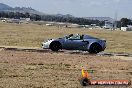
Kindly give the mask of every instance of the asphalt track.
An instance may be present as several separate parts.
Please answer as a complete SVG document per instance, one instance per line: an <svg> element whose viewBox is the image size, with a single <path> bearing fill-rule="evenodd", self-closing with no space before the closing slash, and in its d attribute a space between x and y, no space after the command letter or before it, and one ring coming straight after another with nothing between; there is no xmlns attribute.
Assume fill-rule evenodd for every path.
<svg viewBox="0 0 132 88"><path fill-rule="evenodd" d="M57 52L54 52L49 49L43 49L39 48L41 49L26 48L17 48L13 47L15 48L11 47L0 47L0 52L1 50L12 51L21 51L30 52L34 52L47 53L58 53L71 54L76 54L85 55L89 55L102 56L119 56L132 57L132 54L130 53L113 53L101 52L97 54L90 54L90 53L86 51L72 50L61 50Z"/></svg>

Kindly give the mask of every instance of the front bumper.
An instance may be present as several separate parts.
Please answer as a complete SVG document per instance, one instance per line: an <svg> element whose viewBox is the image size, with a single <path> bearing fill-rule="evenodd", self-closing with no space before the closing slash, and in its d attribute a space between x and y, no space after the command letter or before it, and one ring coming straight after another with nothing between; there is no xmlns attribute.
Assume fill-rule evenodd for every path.
<svg viewBox="0 0 132 88"><path fill-rule="evenodd" d="M102 48L102 50L103 52L106 48L106 42L105 42Z"/></svg>
<svg viewBox="0 0 132 88"><path fill-rule="evenodd" d="M50 47L44 43L42 43L41 47L44 49L48 49Z"/></svg>

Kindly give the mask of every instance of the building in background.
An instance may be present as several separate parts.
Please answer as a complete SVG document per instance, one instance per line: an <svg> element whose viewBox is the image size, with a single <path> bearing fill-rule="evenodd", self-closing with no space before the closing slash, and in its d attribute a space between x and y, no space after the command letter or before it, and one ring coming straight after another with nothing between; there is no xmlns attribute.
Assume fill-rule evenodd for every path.
<svg viewBox="0 0 132 88"><path fill-rule="evenodd" d="M105 21L105 24L103 28L108 29L113 29L114 27L114 22Z"/></svg>
<svg viewBox="0 0 132 88"><path fill-rule="evenodd" d="M121 30L124 31L132 31L132 25L127 25L127 27L121 27Z"/></svg>

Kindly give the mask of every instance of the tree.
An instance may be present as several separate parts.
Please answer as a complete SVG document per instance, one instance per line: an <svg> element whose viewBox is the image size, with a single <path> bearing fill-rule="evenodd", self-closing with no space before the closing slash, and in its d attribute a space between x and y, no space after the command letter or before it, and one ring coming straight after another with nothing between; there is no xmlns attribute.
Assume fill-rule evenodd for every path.
<svg viewBox="0 0 132 88"><path fill-rule="evenodd" d="M30 15L27 11L25 14L26 18L29 18L30 16Z"/></svg>
<svg viewBox="0 0 132 88"><path fill-rule="evenodd" d="M120 28L121 26L121 21L116 21L117 25L117 28Z"/></svg>
<svg viewBox="0 0 132 88"><path fill-rule="evenodd" d="M9 18L13 18L14 16L14 12L9 12Z"/></svg>
<svg viewBox="0 0 132 88"><path fill-rule="evenodd" d="M122 18L120 21L122 27L127 27L127 25L131 25L132 24L131 20L126 18Z"/></svg>

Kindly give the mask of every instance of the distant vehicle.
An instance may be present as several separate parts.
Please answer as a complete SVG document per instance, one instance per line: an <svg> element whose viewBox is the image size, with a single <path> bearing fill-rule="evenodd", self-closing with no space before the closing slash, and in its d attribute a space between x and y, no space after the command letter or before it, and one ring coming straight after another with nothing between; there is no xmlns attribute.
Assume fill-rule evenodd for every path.
<svg viewBox="0 0 132 88"><path fill-rule="evenodd" d="M106 46L106 41L105 39L101 39L97 38L87 35L83 34L85 35L74 34L76 35L71 34L69 35L67 35L61 38L53 39L48 39L48 40L43 42L42 44L42 48L45 49L51 49L53 51L57 51L61 49L72 50L77 50L88 51L90 53L98 53L105 50Z"/></svg>

